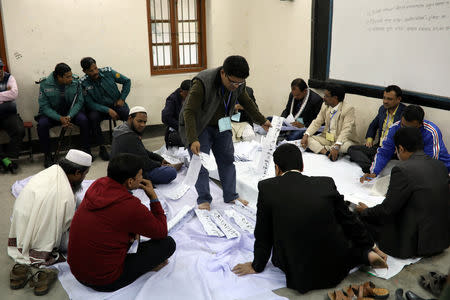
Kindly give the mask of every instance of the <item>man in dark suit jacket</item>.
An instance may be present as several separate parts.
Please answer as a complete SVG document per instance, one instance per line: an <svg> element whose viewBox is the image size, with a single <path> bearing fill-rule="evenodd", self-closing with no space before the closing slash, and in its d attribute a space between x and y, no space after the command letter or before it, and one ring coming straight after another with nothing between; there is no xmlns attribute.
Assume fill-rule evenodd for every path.
<svg viewBox="0 0 450 300"><path fill-rule="evenodd" d="M343 196L339 194L333 180L328 177L310 177L300 174L303 170L303 164L301 152L294 144L282 144L273 154L276 167L276 177L261 181L258 185L259 191L257 209L257 218L255 230L254 261L234 266L233 272L239 275L249 274L263 271L272 253L272 263L286 273L287 287L304 293L310 290L327 288L337 285L348 273L353 267L363 264L370 264L376 267L386 267L385 254L376 248L372 251L374 243L364 226L349 209L344 201Z"/></svg>
<svg viewBox="0 0 450 300"><path fill-rule="evenodd" d="M292 80L291 87L291 93L289 94L288 101L284 110L281 115L281 117L287 118L291 113L295 120L291 125L298 128L307 128L316 117L320 110L323 100L320 96L309 88L304 80L300 78ZM287 140L294 140L301 139L305 131L290 131L287 136Z"/></svg>
<svg viewBox="0 0 450 300"><path fill-rule="evenodd" d="M361 219L367 226L372 235L381 249L390 255L401 258L433 255L446 249L450 245L449 228L449 199L450 199L447 168L441 161L430 158L423 151L423 140L419 128L401 128L393 136L398 157L402 162L392 169L389 187L385 200L380 204L371 208L361 203L356 207Z"/></svg>
<svg viewBox="0 0 450 300"><path fill-rule="evenodd" d="M167 148L171 146L184 147L178 132L179 115L184 101L188 94L191 84L191 80L184 80L178 88L166 99L166 103L164 108L161 113L162 122L166 125L165 139L166 147Z"/></svg>
<svg viewBox="0 0 450 300"><path fill-rule="evenodd" d="M380 107L377 115L369 125L366 135L366 141L365 145L359 145L351 146L348 150L348 154L350 155L350 159L358 164L362 169L364 173L370 173L370 167L379 147L382 146L383 141L387 134L390 126L401 119L402 113L405 106L401 101L402 97L402 91L397 85L391 85L386 87L383 94L383 105ZM379 136L379 142L374 144L374 140L378 132Z"/></svg>

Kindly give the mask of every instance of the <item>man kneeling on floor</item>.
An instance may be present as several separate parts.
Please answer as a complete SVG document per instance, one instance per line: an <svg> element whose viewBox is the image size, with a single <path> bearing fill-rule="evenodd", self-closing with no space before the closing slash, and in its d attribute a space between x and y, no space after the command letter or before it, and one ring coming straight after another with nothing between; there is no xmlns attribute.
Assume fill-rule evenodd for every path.
<svg viewBox="0 0 450 300"><path fill-rule="evenodd" d="M252 274L263 271L272 253L272 263L286 274L287 287L304 293L310 290L328 288L336 285L347 276L350 270L356 266L365 264L383 268L387 267L386 262L386 255L377 248L364 227L346 205L343 198L336 189L333 179L326 177L310 177L302 174L303 168L302 154L297 146L290 144L283 144L277 148L273 155L275 164L276 176L259 182L258 187L257 218L255 230L254 260L234 267L232 271L238 275ZM328 266L325 271L317 266Z"/></svg>
<svg viewBox="0 0 450 300"><path fill-rule="evenodd" d="M68 261L71 271L78 281L98 291L109 292L117 290L132 283L140 276L150 271L157 271L168 264L167 259L175 252L175 241L167 235L167 223L164 211L153 189L151 181L143 179L141 163L141 158L131 154L121 154L111 159L107 171L107 176L96 180L89 188L73 219L70 233L68 255ZM142 204L140 200L132 195L129 190L142 188L150 199L150 210ZM136 253L127 253L131 245L135 240L139 241L141 235L152 239L139 244Z"/></svg>
<svg viewBox="0 0 450 300"><path fill-rule="evenodd" d="M81 189L81 184L89 170L92 160L91 155L81 151L71 149L59 163L48 168L33 176L25 186L15 201L14 205L8 242L8 253L17 263L32 264L36 266L54 264L65 260L59 252L67 251L68 231L75 212L76 204L74 193Z"/></svg>

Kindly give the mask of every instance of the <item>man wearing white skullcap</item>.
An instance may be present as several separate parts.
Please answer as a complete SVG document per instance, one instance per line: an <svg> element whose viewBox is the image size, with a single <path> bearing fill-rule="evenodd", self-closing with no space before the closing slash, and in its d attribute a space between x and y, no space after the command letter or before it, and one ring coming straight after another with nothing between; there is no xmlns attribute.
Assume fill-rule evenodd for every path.
<svg viewBox="0 0 450 300"><path fill-rule="evenodd" d="M150 180L156 184L165 184L169 183L177 177L177 171L181 168L181 164L169 164L164 158L157 154L147 150L141 140L144 129L145 130L147 119L147 112L145 108L141 106L136 106L131 108L128 120L114 129L113 134L111 157L112 158L122 153L127 153L136 155L140 157L142 161L143 177Z"/></svg>
<svg viewBox="0 0 450 300"><path fill-rule="evenodd" d="M68 232L76 207L74 194L81 189L81 184L89 170L92 162L92 156L82 151L71 149L60 162L38 173L31 178L20 193L15 202L12 217L10 232L8 238L8 253L17 263L41 265L49 265L66 260L60 253L67 251Z"/></svg>

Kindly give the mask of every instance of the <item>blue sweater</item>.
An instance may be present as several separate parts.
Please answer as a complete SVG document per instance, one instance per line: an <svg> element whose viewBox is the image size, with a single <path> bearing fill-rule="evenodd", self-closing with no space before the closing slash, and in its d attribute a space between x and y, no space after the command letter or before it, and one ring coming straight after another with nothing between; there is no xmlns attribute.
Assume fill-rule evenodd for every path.
<svg viewBox="0 0 450 300"><path fill-rule="evenodd" d="M442 135L440 129L432 122L424 120L423 125L420 129L423 139L425 155L426 154L431 157L442 161L450 173L450 156L442 139ZM391 126L382 146L378 148L377 153L371 166L370 172L378 175L383 169L395 153L394 135L401 127L400 120Z"/></svg>

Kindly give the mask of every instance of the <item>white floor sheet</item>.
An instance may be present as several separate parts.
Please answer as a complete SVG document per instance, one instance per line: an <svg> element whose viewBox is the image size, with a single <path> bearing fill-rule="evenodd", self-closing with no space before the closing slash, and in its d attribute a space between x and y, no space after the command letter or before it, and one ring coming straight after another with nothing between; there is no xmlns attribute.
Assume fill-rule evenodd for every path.
<svg viewBox="0 0 450 300"><path fill-rule="evenodd" d="M236 264L252 260L254 237L252 233L241 230L238 225L223 212L232 206L223 202L222 190L210 180L210 187L213 198L212 208L220 211L230 224L240 233L240 237L232 239L208 237L196 217L186 218L169 233L175 240L177 245L175 253L169 260L169 264L158 272L150 272L142 276L132 284L118 291L111 293L97 292L80 284L73 276L67 263L55 265L60 270L59 279L71 299L89 300L106 299L215 299L256 299L260 300L285 299L270 291L286 286L284 273L269 263L263 273L241 277L236 276L230 271ZM348 200L354 202L361 201L373 206L382 202L383 197L377 196L371 191L375 181L368 184L360 184L359 179L362 174L361 169L345 157L333 163L323 155L303 152L304 174L311 176L328 176L333 178L339 191ZM254 174L261 150L254 141L235 146L235 157L246 161L235 161L237 176L237 190L242 198L250 201L250 206L255 208L257 199L257 185L259 178ZM195 206L197 195L195 188L191 188L179 200L170 200L164 194L183 181L187 170L184 166L174 181L168 185L158 185L156 191L169 221L185 206ZM376 276L387 279L400 272L404 265L418 261L419 260L400 260L389 256L389 261L396 267L371 273ZM188 151L181 149L173 149L167 154L164 146L160 151L186 163ZM15 183L12 187L12 193L16 197L29 179L29 177ZM77 194L77 202L81 201L92 180L84 180L83 190ZM149 200L141 189L133 193L148 207ZM209 166L210 176L218 180L217 165ZM273 160L269 170L274 175ZM211 152L211 157L214 164L214 158Z"/></svg>

